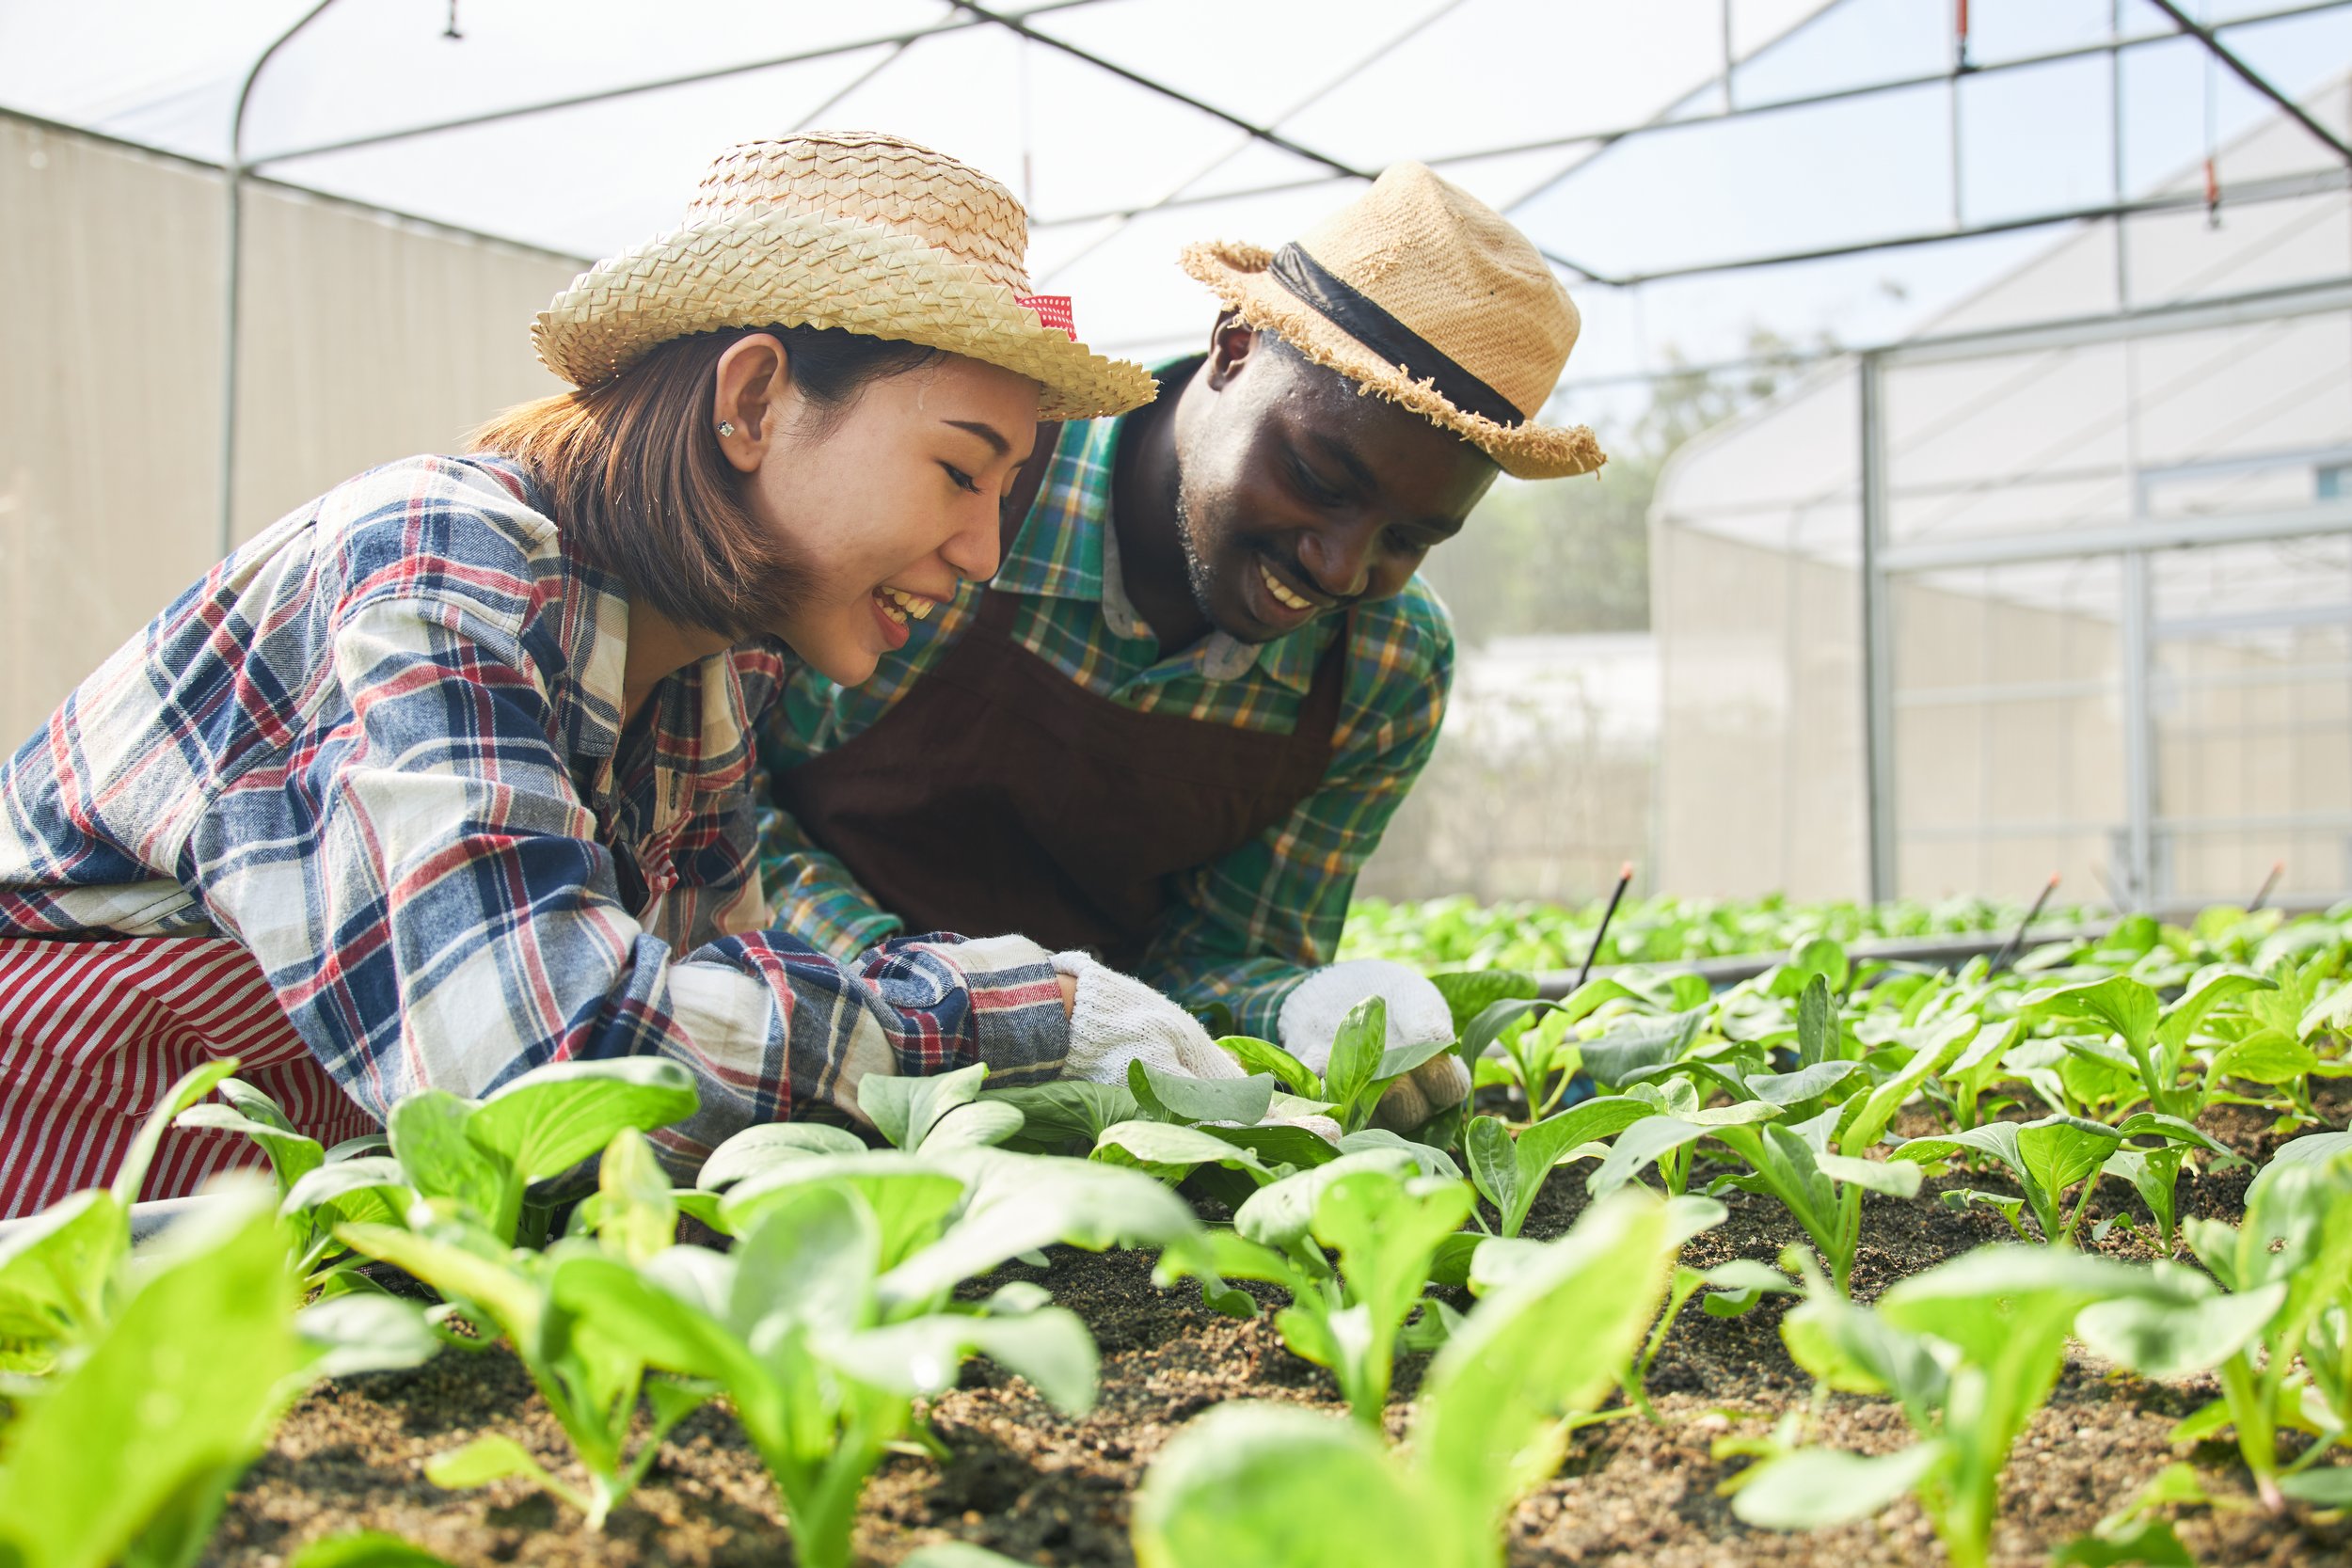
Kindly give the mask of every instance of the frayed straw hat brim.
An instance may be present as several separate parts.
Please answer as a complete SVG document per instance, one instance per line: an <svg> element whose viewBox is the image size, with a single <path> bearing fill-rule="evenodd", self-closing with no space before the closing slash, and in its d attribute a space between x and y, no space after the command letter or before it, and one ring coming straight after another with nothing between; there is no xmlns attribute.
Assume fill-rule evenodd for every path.
<svg viewBox="0 0 2352 1568"><path fill-rule="evenodd" d="M1117 414L1152 401L1157 388L1143 367L1094 354L1058 328L1048 326L1008 288L919 239L857 221L778 209L754 215L732 214L691 223L599 263L580 276L534 319L532 336L540 359L558 376L583 388L607 380L661 341L707 331L765 325L827 327L921 344L1003 367L1041 384L1041 419L1079 420Z"/></svg>
<svg viewBox="0 0 2352 1568"><path fill-rule="evenodd" d="M1522 480L1571 477L1597 471L1607 460L1589 427L1505 424L1458 408L1426 381L1413 378L1400 366L1387 362L1274 279L1268 272L1273 254L1262 247L1229 242L1201 242L1186 245L1180 260L1184 272L1209 287L1252 328L1271 331L1312 361L1345 375L1368 392L1399 404L1462 436L1495 460L1504 472Z"/></svg>

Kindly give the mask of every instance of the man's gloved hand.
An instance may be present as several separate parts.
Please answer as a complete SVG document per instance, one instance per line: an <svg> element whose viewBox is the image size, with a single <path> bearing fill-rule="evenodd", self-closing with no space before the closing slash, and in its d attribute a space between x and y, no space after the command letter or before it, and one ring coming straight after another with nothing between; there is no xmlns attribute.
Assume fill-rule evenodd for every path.
<svg viewBox="0 0 2352 1568"><path fill-rule="evenodd" d="M1200 1024L1180 1006L1140 981L1108 968L1083 952L1054 954L1054 968L1076 980L1066 1076L1124 1086L1129 1061L1139 1059L1157 1070L1200 1079L1238 1079L1248 1075L1238 1062L1216 1046Z"/></svg>
<svg viewBox="0 0 2352 1568"><path fill-rule="evenodd" d="M1384 960L1359 958L1314 970L1284 1001L1279 1016L1279 1043L1303 1065L1319 1074L1326 1070L1337 1030L1354 1006L1370 997L1380 996L1387 1005L1388 1048L1454 1037L1451 1011L1442 994L1422 974L1403 965ZM1449 1050L1392 1084L1375 1110L1375 1123L1401 1132L1420 1126L1435 1115L1469 1098L1471 1079L1458 1053Z"/></svg>

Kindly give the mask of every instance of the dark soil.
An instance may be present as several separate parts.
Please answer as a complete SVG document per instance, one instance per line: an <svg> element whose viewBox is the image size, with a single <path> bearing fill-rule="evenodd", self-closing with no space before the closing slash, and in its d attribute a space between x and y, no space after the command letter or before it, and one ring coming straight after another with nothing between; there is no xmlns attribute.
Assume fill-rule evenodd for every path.
<svg viewBox="0 0 2352 1568"><path fill-rule="evenodd" d="M471 1494L444 1492L422 1479L427 1457L494 1431L516 1436L561 1475L570 1462L562 1433L508 1352L446 1353L424 1368L325 1385L297 1404L230 1504L207 1562L271 1568L311 1539L365 1528L395 1532L469 1568L482 1564L772 1565L792 1560L769 1479L723 1410L705 1409L674 1433L646 1482L596 1536L548 1497L512 1481ZM925 1543L964 1539L1035 1564L1128 1564L1127 1503L1153 1455L1174 1431L1212 1404L1243 1397L1344 1412L1328 1377L1288 1354L1266 1319L1240 1323L1207 1312L1193 1287L1155 1290L1147 1256L1057 1251L1050 1269L1006 1271L1041 1281L1089 1323L1103 1350L1100 1406L1077 1421L1057 1415L1021 1382L980 1361L929 1413L951 1460L889 1460L866 1496L858 1544L875 1563L894 1563ZM1511 1522L1511 1563L1723 1568L1737 1564L1902 1565L1944 1560L1924 1515L1908 1499L1865 1524L1788 1537L1741 1526L1714 1488L1739 1465L1709 1457L1717 1437L1761 1433L1812 1392L1776 1332L1786 1298L1770 1298L1746 1317L1719 1321L1690 1306L1670 1334L1648 1383L1661 1420L1613 1419L1581 1432L1561 1474L1522 1503ZM2125 1502L2169 1461L2185 1458L2231 1506L2180 1510L2177 1530L2204 1565L2352 1563L2352 1520L2294 1505L2282 1519L2257 1511L2229 1442L2178 1449L2166 1439L2171 1425L2215 1395L2209 1381L2157 1386L2078 1359L2020 1444L2006 1477L1997 1561L2025 1568ZM1872 1197L1852 1283L1858 1299L1979 1243L2015 1240L1996 1212L1946 1208L1926 1192L1911 1203ZM1729 1222L1692 1243L1687 1260L1701 1267L1739 1255L1770 1260L1802 1234L1771 1200L1731 1193ZM1895 1406L1839 1397L1821 1413L1820 1436L1861 1451L1883 1451L1909 1440ZM2249 1170L2184 1173L2181 1216L2239 1214ZM2153 1255L2143 1211L2112 1181L2090 1212L2140 1221L2084 1244L2121 1258ZM1529 1235L1559 1234L1584 1203L1573 1166L1555 1177L1533 1212ZM2226 1107L2208 1114L2207 1128L2249 1154L2269 1152L2269 1117ZM1411 1358L1398 1372L1390 1427L1400 1434L1422 1368ZM2344 1125L2342 1086L2321 1107ZM1999 1191L1997 1172L1963 1183Z"/></svg>

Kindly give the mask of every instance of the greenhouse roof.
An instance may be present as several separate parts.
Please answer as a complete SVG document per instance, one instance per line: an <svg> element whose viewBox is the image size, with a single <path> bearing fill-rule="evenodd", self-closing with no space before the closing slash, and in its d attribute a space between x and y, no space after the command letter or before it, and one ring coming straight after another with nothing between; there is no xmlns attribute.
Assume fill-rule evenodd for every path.
<svg viewBox="0 0 2352 1568"><path fill-rule="evenodd" d="M72 7L0 0L0 106L289 185L577 257L599 256L670 226L710 152L729 141L818 123L882 127L938 145L996 174L1029 201L1038 285L1075 295L1089 341L1140 356L1183 349L1201 331L1205 299L1170 263L1183 241L1215 234L1278 242L1345 198L1388 162L1420 157L1504 210L1544 248L1577 294L1588 325L1568 382L1593 390L1687 361L1740 356L1760 334L1805 345L1897 338L2048 245L2053 226L2116 210L2196 206L2174 177L2277 107L2180 23L2202 21L2257 85L2301 95L2352 63L2352 6L2265 0L1025 0L1022 3L546 0L88 0ZM2299 135L2286 174L2342 182L2346 158L2321 135ZM2275 194L2250 185L2221 196L2247 204Z"/></svg>

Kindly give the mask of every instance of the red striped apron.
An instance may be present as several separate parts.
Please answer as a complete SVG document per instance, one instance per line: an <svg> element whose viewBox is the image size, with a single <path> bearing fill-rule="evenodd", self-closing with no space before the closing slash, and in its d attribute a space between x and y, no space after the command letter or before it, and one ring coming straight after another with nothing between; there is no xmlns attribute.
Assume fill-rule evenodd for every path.
<svg viewBox="0 0 2352 1568"><path fill-rule="evenodd" d="M110 1182L145 1116L177 1077L207 1060L232 1055L241 1061L237 1075L278 1101L297 1129L327 1145L380 1130L380 1124L336 1085L294 1029L247 949L228 938L180 937L111 940L0 939L0 1218L32 1213L77 1190ZM141 1197L184 1196L216 1171L267 1164L258 1148L240 1134L174 1129L166 1133Z"/></svg>

